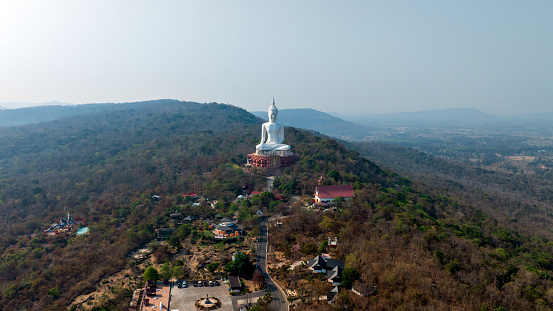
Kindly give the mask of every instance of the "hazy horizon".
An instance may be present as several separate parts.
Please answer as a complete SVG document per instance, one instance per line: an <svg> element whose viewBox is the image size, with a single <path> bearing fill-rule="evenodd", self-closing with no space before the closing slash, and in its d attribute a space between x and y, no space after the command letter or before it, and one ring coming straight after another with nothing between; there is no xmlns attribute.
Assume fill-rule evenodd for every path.
<svg viewBox="0 0 553 311"><path fill-rule="evenodd" d="M413 116L420 113L425 113L440 112L462 110L468 111L471 110L476 110L485 114L496 117L505 118L515 117L519 116L539 114L540 113L526 113L514 115L499 115L485 112L477 108L472 107L456 108L450 108L434 109L411 111L388 112L372 113L342 113L334 111L326 111L320 110L310 107L295 107L291 108L281 108L278 110L300 110L311 109L337 117L347 121L358 121L364 117L392 116L396 114L400 115L403 114L413 114ZM8 110L13 109L17 109L48 106L71 106L93 104L111 104L114 102L98 103L93 103L79 104L67 103L56 101L50 101L52 102L38 103L13 103L15 102L4 103L0 102L0 110L4 109ZM261 112L265 112L265 109L248 109L241 107L251 113ZM541 112L547 114L553 114L553 108L549 111ZM116 104L134 103L132 102L121 102Z"/></svg>
<svg viewBox="0 0 553 311"><path fill-rule="evenodd" d="M553 32L553 3L543 1L530 3L507 1L449 3L432 1L416 2L301 2L283 1L275 3L213 1L167 2L96 1L92 3L55 0L46 2L34 0L0 3L0 66L0 82L3 86L0 103L42 103L54 101L77 104L139 101L167 98L189 101L227 103L253 111L266 111L274 94L278 109L311 108L326 112L373 114L435 110L454 108L475 108L492 115L507 116L553 111Z"/></svg>

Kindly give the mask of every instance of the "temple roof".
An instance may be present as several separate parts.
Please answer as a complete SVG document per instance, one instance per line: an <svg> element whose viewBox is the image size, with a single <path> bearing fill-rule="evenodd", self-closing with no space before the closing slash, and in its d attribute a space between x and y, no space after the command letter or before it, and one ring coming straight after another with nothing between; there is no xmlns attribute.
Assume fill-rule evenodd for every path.
<svg viewBox="0 0 553 311"><path fill-rule="evenodd" d="M341 274L343 270L340 266L336 265L331 271L327 271L327 276L329 280L335 281L335 279L340 278L341 278Z"/></svg>
<svg viewBox="0 0 553 311"><path fill-rule="evenodd" d="M353 189L351 185L331 185L329 186L317 186L316 192L319 198L324 199L329 199L334 198L340 196L346 198L350 198L354 197Z"/></svg>

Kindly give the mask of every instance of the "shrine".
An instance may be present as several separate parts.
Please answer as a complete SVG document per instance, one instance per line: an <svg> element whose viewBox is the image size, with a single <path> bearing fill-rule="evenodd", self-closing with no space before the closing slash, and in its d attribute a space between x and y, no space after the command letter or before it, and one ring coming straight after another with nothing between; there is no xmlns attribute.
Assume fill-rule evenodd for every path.
<svg viewBox="0 0 553 311"><path fill-rule="evenodd" d="M250 166L260 168L277 169L291 166L299 162L299 155L292 153L289 145L283 144L284 136L284 125L277 122L278 109L275 104L274 97L272 103L268 110L269 121L262 125L261 141L260 144L256 145L256 153L248 154L246 166Z"/></svg>

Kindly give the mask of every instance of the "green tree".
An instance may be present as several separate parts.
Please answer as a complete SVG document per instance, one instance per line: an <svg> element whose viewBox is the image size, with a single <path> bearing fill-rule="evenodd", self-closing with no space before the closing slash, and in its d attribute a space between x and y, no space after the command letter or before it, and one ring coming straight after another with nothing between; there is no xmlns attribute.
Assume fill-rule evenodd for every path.
<svg viewBox="0 0 553 311"><path fill-rule="evenodd" d="M172 276L172 272L170 266L168 262L166 262L161 266L160 273L160 277L163 279L170 279Z"/></svg>
<svg viewBox="0 0 553 311"><path fill-rule="evenodd" d="M317 253L318 248L317 247L315 244L308 242L302 246L301 251L303 254L308 255Z"/></svg>
<svg viewBox="0 0 553 311"><path fill-rule="evenodd" d="M60 294L59 287L57 286L55 287L54 287L48 290L48 295L52 296L55 299L59 298Z"/></svg>
<svg viewBox="0 0 553 311"><path fill-rule="evenodd" d="M213 273L218 269L219 265L220 264L216 262L212 262L207 265L207 270L211 272L212 273Z"/></svg>
<svg viewBox="0 0 553 311"><path fill-rule="evenodd" d="M342 272L342 281L341 285L349 289L350 289L353 284L353 282L359 279L360 277L360 273L355 269L356 268L351 267L344 269Z"/></svg>
<svg viewBox="0 0 553 311"><path fill-rule="evenodd" d="M339 171L335 170L330 170L332 171L329 171L327 175L332 178L337 182L341 181L341 175Z"/></svg>
<svg viewBox="0 0 553 311"><path fill-rule="evenodd" d="M240 275L247 278L251 277L254 271L255 267L252 262L249 256L242 252L237 252L235 256L233 261L227 263L225 267L226 272L231 275Z"/></svg>
<svg viewBox="0 0 553 311"><path fill-rule="evenodd" d="M183 266L174 266L172 267L171 268L171 272L173 276L173 277L180 278L184 277L185 271Z"/></svg>
<svg viewBox="0 0 553 311"><path fill-rule="evenodd" d="M150 266L146 268L143 276L145 281L156 281L160 279L159 273L155 267L151 266Z"/></svg>
<svg viewBox="0 0 553 311"><path fill-rule="evenodd" d="M328 242L327 240L323 240L320 244L318 250L319 253L323 253L327 251L328 247Z"/></svg>

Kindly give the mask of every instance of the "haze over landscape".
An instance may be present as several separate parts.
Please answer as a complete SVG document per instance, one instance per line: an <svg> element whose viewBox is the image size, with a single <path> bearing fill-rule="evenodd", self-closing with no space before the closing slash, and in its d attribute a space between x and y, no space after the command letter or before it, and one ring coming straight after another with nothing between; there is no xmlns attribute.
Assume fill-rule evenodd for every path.
<svg viewBox="0 0 553 311"><path fill-rule="evenodd" d="M451 3L442 1L263 2L249 1L106 1L0 1L0 307L31 311L208 310L232 311L443 310L511 311L516 310L553 311L553 57L553 3L505 1Z"/></svg>
<svg viewBox="0 0 553 311"><path fill-rule="evenodd" d="M418 111L449 108L477 108L484 112L503 116L553 111L553 81L553 3L545 1L526 3L518 1L471 1L459 3L428 1L414 3L410 1L388 2L356 1L345 3L330 1L306 2L281 1L272 3L246 1L229 3L225 1L167 1L161 2L109 1L79 2L57 1L7 1L0 3L0 82L2 86L0 106L12 109L18 103L42 103L56 100L72 104L137 101L162 98L234 104L250 111L261 110L274 93L280 108L313 108L321 111L360 114Z"/></svg>

